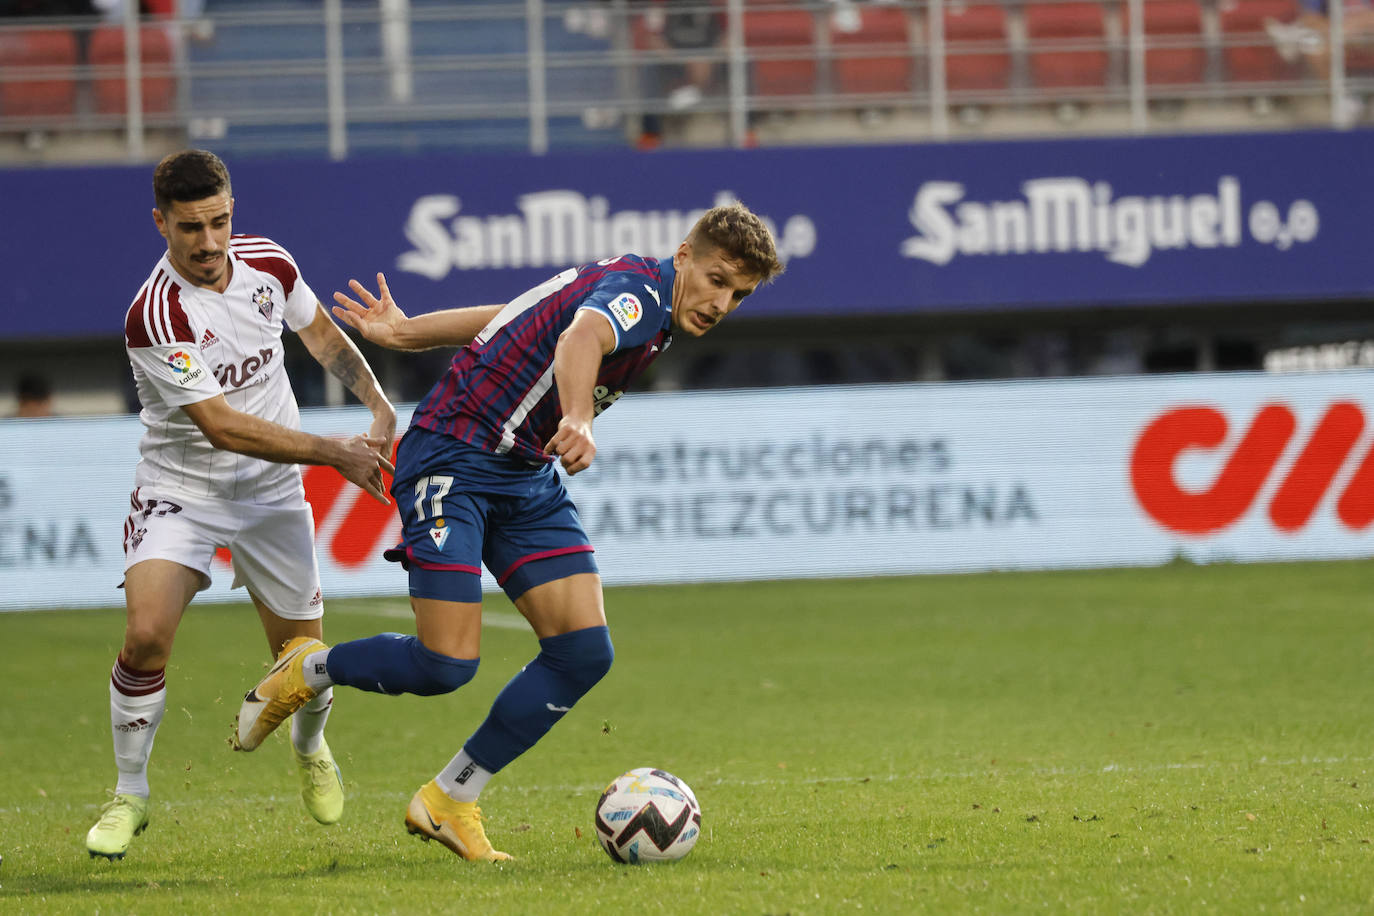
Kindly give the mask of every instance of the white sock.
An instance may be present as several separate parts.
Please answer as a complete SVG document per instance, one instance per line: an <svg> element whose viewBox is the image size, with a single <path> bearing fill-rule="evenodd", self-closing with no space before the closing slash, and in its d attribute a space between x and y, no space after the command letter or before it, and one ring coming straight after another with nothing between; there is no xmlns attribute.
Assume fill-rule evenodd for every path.
<svg viewBox="0 0 1374 916"><path fill-rule="evenodd" d="M332 705L332 687L326 687L291 717L291 742L296 751L303 755L309 755L318 751L322 742L323 733Z"/></svg>
<svg viewBox="0 0 1374 916"><path fill-rule="evenodd" d="M465 750L461 750L436 777L437 784L454 800L462 802L475 802L486 785L494 774L476 764Z"/></svg>
<svg viewBox="0 0 1374 916"><path fill-rule="evenodd" d="M112 671L109 691L111 724L115 759L118 772L115 794L130 794L146 798L150 796L147 768L157 729L166 709L165 670L143 671L126 667L118 658Z"/></svg>
<svg viewBox="0 0 1374 916"><path fill-rule="evenodd" d="M330 649L325 649L308 654L304 659L302 671L306 685L318 693L322 693L326 688L331 687L334 683L328 674L326 665Z"/></svg>

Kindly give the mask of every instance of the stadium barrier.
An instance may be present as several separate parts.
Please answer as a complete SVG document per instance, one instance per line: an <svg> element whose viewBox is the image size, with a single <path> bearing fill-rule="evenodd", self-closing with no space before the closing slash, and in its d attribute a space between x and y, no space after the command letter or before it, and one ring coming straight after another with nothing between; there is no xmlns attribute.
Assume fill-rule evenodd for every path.
<svg viewBox="0 0 1374 916"><path fill-rule="evenodd" d="M1250 373L636 395L623 399L597 429L599 452L593 468L568 480L609 585L1163 564L1178 557L1205 563L1357 558L1374 551L1374 389L1368 369L1281 376ZM0 610L120 605L121 535L141 427L134 417L0 422ZM394 511L365 497L328 468L306 468L304 480L317 520L318 549L326 597L406 595L405 575L380 557L400 531ZM330 436L366 429L365 411L349 408L304 412L305 429ZM205 600L232 600L229 570L221 558Z"/></svg>

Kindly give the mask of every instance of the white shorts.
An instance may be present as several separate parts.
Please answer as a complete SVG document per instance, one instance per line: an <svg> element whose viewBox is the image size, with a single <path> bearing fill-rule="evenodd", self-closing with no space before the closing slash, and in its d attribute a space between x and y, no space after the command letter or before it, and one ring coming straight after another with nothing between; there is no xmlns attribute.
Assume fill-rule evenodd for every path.
<svg viewBox="0 0 1374 916"><path fill-rule="evenodd" d="M125 570L147 559L168 559L200 573L202 590L209 587L211 566L217 548L228 548L235 577L231 587L244 586L280 617L299 620L318 619L323 613L312 512L302 497L270 506L196 497L153 486L140 486L131 493L131 512L124 525Z"/></svg>

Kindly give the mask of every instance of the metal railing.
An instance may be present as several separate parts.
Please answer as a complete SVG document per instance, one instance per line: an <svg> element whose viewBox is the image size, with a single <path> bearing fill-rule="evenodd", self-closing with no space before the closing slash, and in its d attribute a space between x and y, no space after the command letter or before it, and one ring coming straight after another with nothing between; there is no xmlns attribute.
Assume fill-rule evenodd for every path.
<svg viewBox="0 0 1374 916"><path fill-rule="evenodd" d="M127 0L122 24L88 19L0 20L0 133L58 137L78 131L122 131L126 157L141 160L149 133L171 133L248 152L322 152L332 157L433 147L531 150L621 145L651 136L656 121L687 117L716 122L722 144L748 146L761 119L884 110L904 117L915 139L946 139L968 131L978 111L1106 108L1122 115L1123 129L1138 132L1177 129L1163 106L1243 100L1324 102L1314 117L1341 129L1356 115L1350 97L1374 92L1374 70L1348 72L1341 4L1331 6L1329 73L1283 60L1261 25L1228 26L1248 0L1126 0L958 4L943 0L869 4L844 0L705 0L661 6L629 0L500 0L438 4L398 0L212 4L196 18L139 19ZM699 47L676 46L664 37L666 15L716 16L714 41ZM1153 26L1164 7L1184 12L1184 26ZM686 72L706 75L701 86L682 80Z"/></svg>

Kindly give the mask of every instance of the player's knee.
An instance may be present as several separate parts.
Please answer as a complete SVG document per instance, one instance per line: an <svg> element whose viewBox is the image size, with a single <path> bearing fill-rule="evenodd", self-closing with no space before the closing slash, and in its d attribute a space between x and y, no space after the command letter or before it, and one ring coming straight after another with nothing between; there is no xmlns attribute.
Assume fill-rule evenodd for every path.
<svg viewBox="0 0 1374 916"><path fill-rule="evenodd" d="M614 660L614 648L606 628L597 628L600 632L599 638L593 642L590 650L584 662L584 672L588 681L587 685L588 689L603 678L609 672Z"/></svg>
<svg viewBox="0 0 1374 916"><path fill-rule="evenodd" d="M614 650L607 626L597 626L541 640L542 651L553 667L560 671L582 694L588 691L608 673L614 660Z"/></svg>
<svg viewBox="0 0 1374 916"><path fill-rule="evenodd" d="M119 656L127 666L140 670L151 670L165 667L170 657L173 641L173 634L156 627L130 625L126 629L124 643Z"/></svg>
<svg viewBox="0 0 1374 916"><path fill-rule="evenodd" d="M416 639L411 645L411 652L415 667L416 680L407 691L415 695L430 696L449 693L468 683L475 675L480 660L454 658L428 649Z"/></svg>

